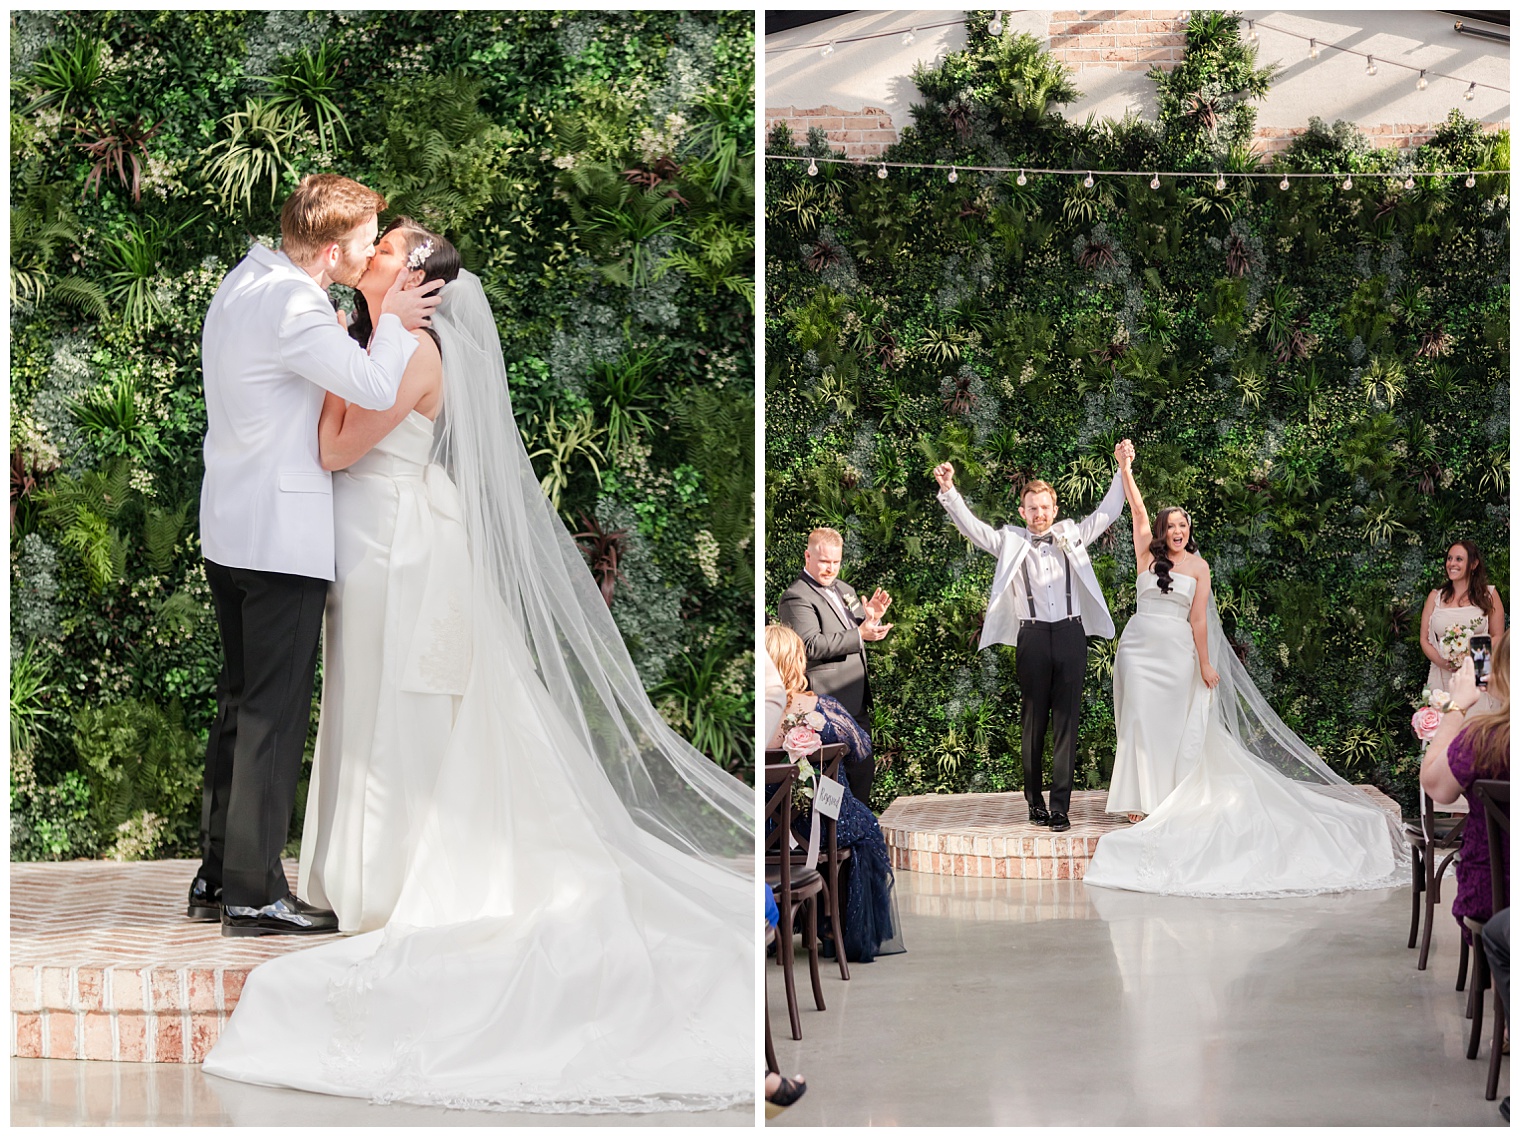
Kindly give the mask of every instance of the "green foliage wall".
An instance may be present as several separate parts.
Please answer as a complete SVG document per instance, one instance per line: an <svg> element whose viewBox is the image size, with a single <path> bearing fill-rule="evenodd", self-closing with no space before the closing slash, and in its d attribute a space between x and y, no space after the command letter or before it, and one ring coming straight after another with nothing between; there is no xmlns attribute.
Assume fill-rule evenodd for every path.
<svg viewBox="0 0 1520 1137"><path fill-rule="evenodd" d="M1197 171L1195 178L1097 177L960 175L826 165L810 178L804 161L767 163L767 582L769 610L800 567L806 531L827 524L845 533L845 579L893 592L896 629L871 652L879 807L901 793L1018 788L1019 704L1011 648L976 651L994 560L961 540L934 499L931 467L949 458L972 508L993 525L1015 520L1019 487L1036 476L1055 483L1065 515L1088 512L1110 484L1114 441L1131 436L1148 507L1185 504L1211 569L1228 632L1273 707L1344 775L1411 799L1419 754L1406 717L1428 669L1417 643L1419 611L1453 539L1477 541L1502 592L1508 577L1508 174L1405 180L1408 170L1508 168L1508 135L1490 136L1455 112L1433 143L1410 155L1374 150L1347 125L1318 123L1270 169L1386 172L1343 191L1338 180L1232 180L1216 190L1216 172L1267 169L1248 149L1256 96L1271 83L1229 16L1200 12L1189 25L1187 59L1159 82L1159 121L1068 123L1055 109L1077 94L1068 74L1029 37L987 37L985 12L968 18L969 48L914 76L927 101L886 160L1067 169ZM1084 701L1077 786L1104 787L1114 760L1111 671L1116 641L1093 640ZM1120 630L1135 604L1135 560L1126 516L1099 545L1095 566ZM783 127L770 138L770 153L829 155L823 136L792 140Z"/></svg>
<svg viewBox="0 0 1520 1137"><path fill-rule="evenodd" d="M221 655L195 534L204 420L199 361L201 318L219 281L255 239L278 240L278 206L302 174L335 169L381 190L393 205L446 232L484 283L497 314L521 430L547 490L585 545L646 683L668 720L724 766L742 773L751 761L753 655L747 615L753 592L753 14L749 12L183 12L12 13L12 820L14 857L146 856L193 852L200 757Z"/></svg>

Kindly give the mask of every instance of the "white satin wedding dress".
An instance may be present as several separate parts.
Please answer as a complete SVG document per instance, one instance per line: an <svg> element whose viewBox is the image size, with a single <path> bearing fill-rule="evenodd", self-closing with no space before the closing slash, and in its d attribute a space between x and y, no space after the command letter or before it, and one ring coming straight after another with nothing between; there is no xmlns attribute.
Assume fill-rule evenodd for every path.
<svg viewBox="0 0 1520 1137"><path fill-rule="evenodd" d="M204 1071L240 1081L370 1099L475 1108L582 1113L725 1109L753 1100L758 1062L754 1044L756 885L734 853L752 831L753 795L670 733L650 706L583 561L541 496L509 412L495 329L477 281L467 273L448 286L435 323L443 342L446 411L455 421L439 430L415 412L336 482L339 581L329 615L320 757L310 791L301 878L313 901L332 900L346 928L376 928L284 955L254 969ZM507 433L471 434L487 411L506 414Z"/></svg>
<svg viewBox="0 0 1520 1137"><path fill-rule="evenodd" d="M1083 877L1087 885L1175 895L1269 897L1400 886L1408 863L1396 820L1338 776L1272 712L1227 644L1211 597L1209 613L1210 658L1222 680L1213 693L1203 684L1187 617L1197 583L1187 576L1172 576L1173 591L1163 594L1151 569L1137 580L1138 608L1123 634L1115 667L1116 692L1123 683L1124 706L1117 716L1120 738L1113 780L1123 794L1160 796L1141 823L1103 835Z"/></svg>

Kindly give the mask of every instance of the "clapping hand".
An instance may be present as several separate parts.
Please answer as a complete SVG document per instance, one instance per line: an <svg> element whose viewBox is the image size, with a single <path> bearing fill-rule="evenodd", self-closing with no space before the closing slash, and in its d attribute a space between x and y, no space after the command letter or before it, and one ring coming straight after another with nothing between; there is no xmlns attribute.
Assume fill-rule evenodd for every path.
<svg viewBox="0 0 1520 1137"><path fill-rule="evenodd" d="M954 468L950 462L945 462L936 466L932 473L942 492L948 492L953 488Z"/></svg>
<svg viewBox="0 0 1520 1137"><path fill-rule="evenodd" d="M877 588L869 599L863 602L862 606L866 612L868 617L879 621L885 613L891 602L891 597L885 590Z"/></svg>
<svg viewBox="0 0 1520 1137"><path fill-rule="evenodd" d="M879 618L873 616L869 618L860 625L859 629L862 640L869 642L879 641L885 637L894 625L881 623Z"/></svg>

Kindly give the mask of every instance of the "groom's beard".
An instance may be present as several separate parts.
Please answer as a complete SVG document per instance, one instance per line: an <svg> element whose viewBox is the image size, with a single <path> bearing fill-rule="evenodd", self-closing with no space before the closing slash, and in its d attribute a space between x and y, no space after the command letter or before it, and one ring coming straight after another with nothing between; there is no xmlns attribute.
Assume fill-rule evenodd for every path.
<svg viewBox="0 0 1520 1137"><path fill-rule="evenodd" d="M335 268L332 274L333 282L352 288L356 287L368 268L368 260L364 258L357 258L353 260L344 257Z"/></svg>

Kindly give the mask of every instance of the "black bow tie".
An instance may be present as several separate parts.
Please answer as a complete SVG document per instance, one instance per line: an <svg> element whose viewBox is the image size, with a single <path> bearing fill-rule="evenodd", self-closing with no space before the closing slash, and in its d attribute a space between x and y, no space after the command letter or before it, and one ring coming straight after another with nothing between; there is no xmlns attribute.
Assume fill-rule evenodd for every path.
<svg viewBox="0 0 1520 1137"><path fill-rule="evenodd" d="M1038 545L1050 545L1054 543L1054 539L1053 534L1047 533L1032 537L1032 543Z"/></svg>

